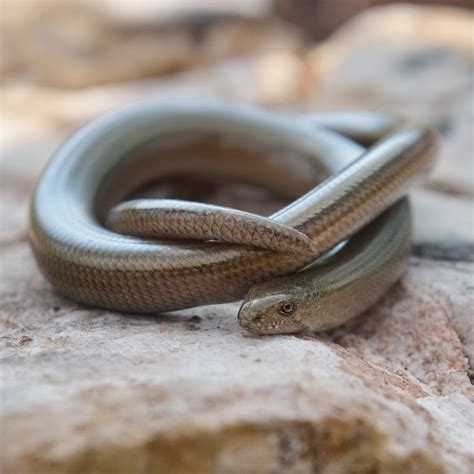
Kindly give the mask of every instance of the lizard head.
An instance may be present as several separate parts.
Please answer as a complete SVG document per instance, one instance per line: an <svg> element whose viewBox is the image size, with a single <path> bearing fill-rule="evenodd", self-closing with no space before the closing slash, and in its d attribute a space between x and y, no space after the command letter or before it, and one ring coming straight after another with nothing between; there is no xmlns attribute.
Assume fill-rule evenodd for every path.
<svg viewBox="0 0 474 474"><path fill-rule="evenodd" d="M314 309L307 306L312 306L304 296L304 288L293 278L278 278L253 287L248 293L238 313L239 324L248 331L257 334L279 334L301 332L308 328L305 322L307 315L312 313Z"/></svg>

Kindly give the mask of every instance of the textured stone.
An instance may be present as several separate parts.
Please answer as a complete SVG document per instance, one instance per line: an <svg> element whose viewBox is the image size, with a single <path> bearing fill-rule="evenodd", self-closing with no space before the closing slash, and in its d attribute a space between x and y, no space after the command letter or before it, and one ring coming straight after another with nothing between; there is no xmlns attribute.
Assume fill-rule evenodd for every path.
<svg viewBox="0 0 474 474"><path fill-rule="evenodd" d="M276 102L297 110L368 107L389 109L436 122L443 140L439 171L427 186L412 193L415 218L414 255L404 278L374 308L350 324L327 333L260 337L245 334L236 321L238 303L197 308L167 315L135 316L83 307L58 296L39 273L26 242L25 219L28 198L38 173L51 153L72 130L97 113L133 100L191 94L221 97L274 104L276 95L264 93L269 67L286 61L256 52L254 57L159 79L73 91L9 85L2 96L0 275L2 370L1 404L2 473L120 473L162 472L277 473L470 473L474 468L474 418L471 362L474 356L473 307L473 211L471 180L472 160L468 130L473 126L468 111L470 58L463 51L461 33L465 20L448 10L442 23L437 9L388 8L363 15L301 61ZM405 78L395 65L413 63L413 37L408 35L398 48L393 47L394 30L379 26L393 24L395 14L406 25L434 24L441 31L458 31L456 42L425 30L427 49L433 41L447 53L422 62L416 79ZM213 197L220 203L268 211L273 204L255 191L234 187ZM295 103L306 90L306 103Z"/></svg>

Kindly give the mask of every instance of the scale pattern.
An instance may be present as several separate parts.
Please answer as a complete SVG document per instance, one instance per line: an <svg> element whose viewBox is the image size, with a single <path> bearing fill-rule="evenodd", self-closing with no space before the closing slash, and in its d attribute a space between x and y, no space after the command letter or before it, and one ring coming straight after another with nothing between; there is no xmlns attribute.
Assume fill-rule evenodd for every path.
<svg viewBox="0 0 474 474"><path fill-rule="evenodd" d="M376 115L364 132L364 140L372 139L368 149L340 134L325 128L321 120L316 123L304 117L287 117L257 109L213 103L151 103L132 106L107 115L87 125L70 138L51 160L38 183L30 209L29 238L37 261L46 278L63 294L77 301L100 307L131 312L161 312L211 303L226 302L242 298L251 287L274 277L294 273L357 232L406 194L408 188L431 168L435 146L435 136L430 128L419 124L398 122L392 127L376 127ZM180 203L182 212L174 211L161 224L160 235L168 234L166 239L149 240L145 237L121 235L106 228L104 215L134 189L158 176L162 178L185 172L188 152L190 171L194 173L209 165L209 156L198 153L193 141L210 135L219 137L216 142L216 168L219 176L239 174L239 179L265 185L291 196L290 183L300 189L310 182L314 187L293 203L266 219L231 211L213 214L212 207L198 210ZM181 150L182 159L170 160L174 145L190 142L186 153ZM344 131L352 119L357 125L357 134L364 124L356 113L344 115ZM151 225L143 216L132 212L128 219L141 221L143 229ZM322 169L333 175L320 185L317 181ZM359 288L362 293L371 291L370 279ZM267 169L269 173L254 173L256 169ZM287 166L289 155L292 166ZM226 221L216 226L219 219Z"/></svg>

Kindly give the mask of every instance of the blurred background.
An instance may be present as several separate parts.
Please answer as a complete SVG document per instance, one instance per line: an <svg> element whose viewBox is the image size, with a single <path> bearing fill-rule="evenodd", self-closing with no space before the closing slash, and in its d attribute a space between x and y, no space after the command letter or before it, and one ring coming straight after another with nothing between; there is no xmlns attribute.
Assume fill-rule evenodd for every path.
<svg viewBox="0 0 474 474"><path fill-rule="evenodd" d="M24 219L28 193L47 159L68 134L84 122L109 109L138 100L177 97L217 97L287 110L309 111L362 108L386 110L431 121L444 136L443 156L451 155L450 160L442 159L429 186L455 193L472 193L470 150L471 127L469 101L472 71L472 13L468 10L469 0L443 0L428 2L393 5L388 0L275 0L207 1L185 0L40 0L1 0L1 136L2 228L7 240L24 237ZM18 212L5 212L13 202Z"/></svg>

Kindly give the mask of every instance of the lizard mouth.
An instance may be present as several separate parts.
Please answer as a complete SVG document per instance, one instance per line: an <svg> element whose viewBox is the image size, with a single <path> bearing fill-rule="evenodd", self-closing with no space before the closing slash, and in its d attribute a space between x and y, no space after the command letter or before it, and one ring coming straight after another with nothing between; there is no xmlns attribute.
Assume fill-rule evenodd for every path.
<svg viewBox="0 0 474 474"><path fill-rule="evenodd" d="M256 305L257 305L255 301L244 301L242 305L239 310L237 317L239 324L245 329L250 332L254 334L262 334L266 328L263 319L262 315L256 312Z"/></svg>

